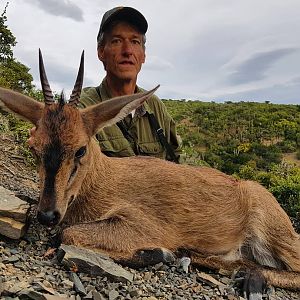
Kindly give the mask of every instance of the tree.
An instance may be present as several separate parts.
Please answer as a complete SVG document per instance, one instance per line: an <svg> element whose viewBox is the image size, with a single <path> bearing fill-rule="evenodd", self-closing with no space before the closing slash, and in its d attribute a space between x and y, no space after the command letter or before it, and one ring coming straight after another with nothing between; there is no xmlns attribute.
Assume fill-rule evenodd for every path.
<svg viewBox="0 0 300 300"><path fill-rule="evenodd" d="M29 68L15 59L13 55L13 48L17 43L15 37L6 24L7 19L6 14L8 3L7 3L4 10L0 16L0 86L10 88L18 91L27 93L31 92L33 88L32 81L33 80L32 76L29 72Z"/></svg>
<svg viewBox="0 0 300 300"><path fill-rule="evenodd" d="M33 87L32 82L33 79L31 74L29 72L29 68L23 64L19 62L14 59L11 59L4 63L0 63L0 86L4 86L21 92L27 92L27 93L31 91Z"/></svg>
<svg viewBox="0 0 300 300"><path fill-rule="evenodd" d="M0 17L0 62L2 63L13 58L13 52L12 48L16 45L16 39L12 33L5 24L7 20L6 14L6 10L8 6L8 1Z"/></svg>

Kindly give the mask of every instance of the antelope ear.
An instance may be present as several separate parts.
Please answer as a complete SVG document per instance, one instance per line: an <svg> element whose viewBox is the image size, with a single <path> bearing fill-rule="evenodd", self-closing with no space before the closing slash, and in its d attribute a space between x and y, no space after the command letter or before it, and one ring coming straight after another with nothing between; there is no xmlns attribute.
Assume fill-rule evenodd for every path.
<svg viewBox="0 0 300 300"><path fill-rule="evenodd" d="M100 103L86 108L81 111L82 116L87 129L89 135L92 136L100 129L114 124L116 123L125 117L132 111L140 106L145 101L154 94L154 92L158 89L159 85L151 90L146 92L135 94L128 96L123 96L114 98Z"/></svg>
<svg viewBox="0 0 300 300"><path fill-rule="evenodd" d="M35 125L37 125L37 123L41 117L44 108L44 104L37 101L29 97L14 91L0 87L0 108L3 108L4 110L11 111L28 121L29 121Z"/></svg>

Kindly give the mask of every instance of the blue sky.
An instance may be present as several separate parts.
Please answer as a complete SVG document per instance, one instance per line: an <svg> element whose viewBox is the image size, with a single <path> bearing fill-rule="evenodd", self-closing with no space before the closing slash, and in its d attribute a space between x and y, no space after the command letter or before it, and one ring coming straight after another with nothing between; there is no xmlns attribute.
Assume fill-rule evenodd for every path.
<svg viewBox="0 0 300 300"><path fill-rule="evenodd" d="M59 91L64 88L68 92L72 89L77 72L81 51L85 49L85 86L97 86L105 75L102 65L98 60L96 52L96 38L101 18L104 12L113 7L122 5L135 7L143 13L149 24L147 35L146 52L147 58L139 77L138 84L146 89L150 89L158 84L162 85L156 94L162 98L187 99L209 101L269 101L273 103L300 104L300 20L299 16L300 0L183 0L121 1L51 0L11 0L7 12L9 27L17 38L18 43L15 49L15 57L30 67L36 86L39 87L38 64L38 48L42 48L47 74L53 90ZM4 7L6 1L0 1L0 12Z"/></svg>

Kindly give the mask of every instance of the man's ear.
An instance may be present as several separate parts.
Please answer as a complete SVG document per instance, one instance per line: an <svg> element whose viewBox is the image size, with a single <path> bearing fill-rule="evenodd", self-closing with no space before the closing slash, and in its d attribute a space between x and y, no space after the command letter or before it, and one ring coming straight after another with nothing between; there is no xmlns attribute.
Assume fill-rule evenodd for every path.
<svg viewBox="0 0 300 300"><path fill-rule="evenodd" d="M97 50L98 54L98 56L99 60L103 62L104 58L104 47L103 46L99 46Z"/></svg>

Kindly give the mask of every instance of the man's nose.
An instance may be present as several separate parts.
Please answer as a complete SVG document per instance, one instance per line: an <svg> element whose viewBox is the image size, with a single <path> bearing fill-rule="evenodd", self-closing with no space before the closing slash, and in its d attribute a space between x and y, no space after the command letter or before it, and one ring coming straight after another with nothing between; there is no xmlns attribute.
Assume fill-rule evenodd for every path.
<svg viewBox="0 0 300 300"><path fill-rule="evenodd" d="M123 47L122 49L124 54L129 55L131 55L133 53L133 49L132 45L130 41L125 40L123 43Z"/></svg>

